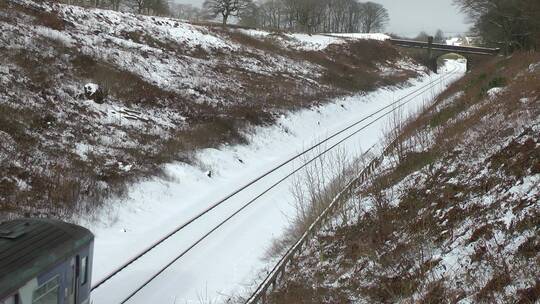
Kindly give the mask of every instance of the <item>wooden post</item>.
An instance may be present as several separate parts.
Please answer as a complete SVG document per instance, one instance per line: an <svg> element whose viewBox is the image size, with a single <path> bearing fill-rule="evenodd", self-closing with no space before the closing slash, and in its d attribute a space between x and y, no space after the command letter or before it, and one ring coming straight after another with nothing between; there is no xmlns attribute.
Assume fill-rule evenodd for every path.
<svg viewBox="0 0 540 304"><path fill-rule="evenodd" d="M428 59L430 59L431 61L432 56L433 40L434 40L433 36L429 36L428 39Z"/></svg>
<svg viewBox="0 0 540 304"><path fill-rule="evenodd" d="M431 70L437 73L437 63L435 59L434 61L433 54L433 44L434 38L433 36L429 36L428 39L428 63L430 66Z"/></svg>

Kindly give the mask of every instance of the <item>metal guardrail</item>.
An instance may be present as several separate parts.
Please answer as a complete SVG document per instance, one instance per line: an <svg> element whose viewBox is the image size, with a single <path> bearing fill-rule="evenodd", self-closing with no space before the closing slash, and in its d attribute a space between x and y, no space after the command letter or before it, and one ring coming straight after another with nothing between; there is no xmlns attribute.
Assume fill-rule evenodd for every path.
<svg viewBox="0 0 540 304"><path fill-rule="evenodd" d="M389 39L388 41L394 45L399 46L405 47L416 48L429 49L437 51L443 51L463 53L481 55L488 55L493 56L499 54L500 50L499 48L469 47L471 46L458 46L435 43L432 43L420 41L397 39Z"/></svg>
<svg viewBox="0 0 540 304"><path fill-rule="evenodd" d="M354 190L357 186L365 181L382 162L387 151L385 148L383 155L375 158L361 171L361 173L351 180L343 190L337 195L326 209L321 213L297 242L287 252L275 266L268 277L262 282L252 295L246 302L247 304L262 303L266 303L266 299L269 289L274 289L279 278L283 277L287 267L292 263L294 257L301 252L303 248L328 221L343 205L351 196Z"/></svg>

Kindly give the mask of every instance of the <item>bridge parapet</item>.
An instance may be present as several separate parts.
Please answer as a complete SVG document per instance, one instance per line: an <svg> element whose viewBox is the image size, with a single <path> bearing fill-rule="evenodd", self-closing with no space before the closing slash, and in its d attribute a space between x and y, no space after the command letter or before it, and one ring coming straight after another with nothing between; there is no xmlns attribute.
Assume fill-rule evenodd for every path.
<svg viewBox="0 0 540 304"><path fill-rule="evenodd" d="M469 47L471 46L459 46L433 43L433 37L428 37L430 38L428 42L420 41L397 39L388 39L387 41L396 46L404 48L415 49L426 49L426 57L422 60L429 68L435 72L437 72L437 57L446 53L456 53L462 55L467 58L467 70L469 70L473 64L472 62L482 61L481 57L495 56L499 54L500 50L499 48Z"/></svg>
<svg viewBox="0 0 540 304"><path fill-rule="evenodd" d="M394 45L402 47L414 48L418 48L436 51L444 51L465 54L484 55L491 56L499 55L500 49L498 48L470 47L471 46L458 46L426 42L422 41L407 40L397 39L389 39L388 41Z"/></svg>

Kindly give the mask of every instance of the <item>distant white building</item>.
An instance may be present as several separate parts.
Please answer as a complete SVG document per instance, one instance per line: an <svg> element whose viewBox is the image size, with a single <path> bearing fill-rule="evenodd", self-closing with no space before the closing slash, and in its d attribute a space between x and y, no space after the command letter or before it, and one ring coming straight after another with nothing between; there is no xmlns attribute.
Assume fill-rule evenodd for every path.
<svg viewBox="0 0 540 304"><path fill-rule="evenodd" d="M446 44L448 45L457 46L471 46L480 45L481 43L481 38L479 37L453 37L446 40Z"/></svg>
<svg viewBox="0 0 540 304"><path fill-rule="evenodd" d="M473 46L477 45L481 45L482 43L482 38L480 37L465 37L465 38L467 45Z"/></svg>
<svg viewBox="0 0 540 304"><path fill-rule="evenodd" d="M446 42L447 45L458 46L462 46L464 43L464 39L461 37L452 37L454 38L447 39Z"/></svg>

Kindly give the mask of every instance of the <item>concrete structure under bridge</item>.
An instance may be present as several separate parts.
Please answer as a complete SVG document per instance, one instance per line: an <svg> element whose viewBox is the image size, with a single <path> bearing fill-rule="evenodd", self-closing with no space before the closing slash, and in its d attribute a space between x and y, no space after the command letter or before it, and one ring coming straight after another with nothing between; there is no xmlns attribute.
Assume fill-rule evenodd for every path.
<svg viewBox="0 0 540 304"><path fill-rule="evenodd" d="M429 68L435 72L437 72L437 59L441 56L450 53L455 53L464 56L467 60L467 70L470 70L474 66L476 62L480 61L484 58L491 56L495 56L499 54L500 50L499 48L485 48L481 47L459 46L433 43L433 37L429 37L428 42L410 40L394 39L387 40L392 44L401 48L416 49L421 49L426 50L426 57Z"/></svg>

